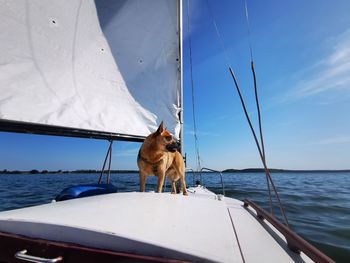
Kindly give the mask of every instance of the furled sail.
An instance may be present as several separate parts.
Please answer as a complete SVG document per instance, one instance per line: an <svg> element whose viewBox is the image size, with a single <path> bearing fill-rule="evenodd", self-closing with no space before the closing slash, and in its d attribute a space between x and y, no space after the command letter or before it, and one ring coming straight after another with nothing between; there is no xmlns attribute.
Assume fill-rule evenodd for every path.
<svg viewBox="0 0 350 263"><path fill-rule="evenodd" d="M123 137L140 138L154 131L159 123L163 120L169 130L179 138L180 126L179 114L181 105L180 74L179 5L178 0L154 0L150 1L136 0L108 1L77 0L26 0L1 0L0 12L0 130L8 130L21 131L21 127L30 132L44 133L46 126L54 135L67 132L79 134L88 133L90 137L99 137L90 134Z"/></svg>

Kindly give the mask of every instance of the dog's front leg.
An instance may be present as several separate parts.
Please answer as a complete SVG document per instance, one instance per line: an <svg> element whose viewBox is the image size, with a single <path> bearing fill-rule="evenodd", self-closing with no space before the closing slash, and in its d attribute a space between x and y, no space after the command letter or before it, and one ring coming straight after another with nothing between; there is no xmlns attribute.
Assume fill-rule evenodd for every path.
<svg viewBox="0 0 350 263"><path fill-rule="evenodd" d="M144 192L145 190L146 176L147 176L145 172L144 174L144 172L140 170L139 172L140 178L140 192Z"/></svg>
<svg viewBox="0 0 350 263"><path fill-rule="evenodd" d="M160 173L159 171L158 177L157 192L160 193L162 192L162 188L164 183L165 177L165 173L166 172L162 171Z"/></svg>

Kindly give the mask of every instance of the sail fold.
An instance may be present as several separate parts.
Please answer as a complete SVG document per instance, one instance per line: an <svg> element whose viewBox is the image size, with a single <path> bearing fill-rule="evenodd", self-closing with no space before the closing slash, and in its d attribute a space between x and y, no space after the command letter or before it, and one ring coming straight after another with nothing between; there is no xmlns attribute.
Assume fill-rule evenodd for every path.
<svg viewBox="0 0 350 263"><path fill-rule="evenodd" d="M42 0L18 1L2 1L0 12L0 96L0 120L62 127L136 136L145 136L154 131L159 123L163 120L169 130L179 136L179 121L178 117L180 90L179 65L178 4L176 0L164 1L160 0L144 1L137 0L117 1L66 0L64 1Z"/></svg>

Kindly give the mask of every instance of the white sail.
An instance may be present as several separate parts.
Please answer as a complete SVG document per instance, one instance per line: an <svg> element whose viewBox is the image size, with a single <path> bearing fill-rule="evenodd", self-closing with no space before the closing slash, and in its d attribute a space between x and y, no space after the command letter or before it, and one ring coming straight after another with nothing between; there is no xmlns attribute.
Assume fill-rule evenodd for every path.
<svg viewBox="0 0 350 263"><path fill-rule="evenodd" d="M0 16L0 120L53 126L135 136L145 136L154 131L158 124L163 120L169 130L178 137L180 128L179 118L180 92L179 62L180 58L178 27L178 0L143 1L139 0L115 1L98 1L86 0L29 0L1 0Z"/></svg>

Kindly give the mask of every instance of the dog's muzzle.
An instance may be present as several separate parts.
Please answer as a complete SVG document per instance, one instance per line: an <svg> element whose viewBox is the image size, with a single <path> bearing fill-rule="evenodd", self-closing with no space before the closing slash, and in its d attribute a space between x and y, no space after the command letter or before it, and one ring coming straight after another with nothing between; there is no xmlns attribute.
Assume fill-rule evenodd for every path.
<svg viewBox="0 0 350 263"><path fill-rule="evenodd" d="M172 143L166 145L166 149L170 152L173 152L180 151L181 147L181 146L180 142L176 141L175 141L171 142Z"/></svg>

